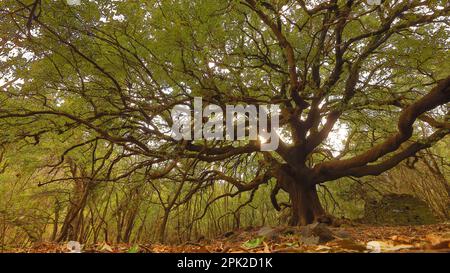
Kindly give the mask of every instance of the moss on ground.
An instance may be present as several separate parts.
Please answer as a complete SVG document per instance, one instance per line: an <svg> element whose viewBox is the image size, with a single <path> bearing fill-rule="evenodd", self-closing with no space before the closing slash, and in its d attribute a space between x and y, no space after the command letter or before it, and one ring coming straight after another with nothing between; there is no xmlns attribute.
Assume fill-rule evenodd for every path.
<svg viewBox="0 0 450 273"><path fill-rule="evenodd" d="M379 225L417 225L434 224L439 222L436 216L432 212L425 202L411 195L405 194L389 194L384 196L379 200L372 200L365 203L365 217L361 220L365 223Z"/></svg>

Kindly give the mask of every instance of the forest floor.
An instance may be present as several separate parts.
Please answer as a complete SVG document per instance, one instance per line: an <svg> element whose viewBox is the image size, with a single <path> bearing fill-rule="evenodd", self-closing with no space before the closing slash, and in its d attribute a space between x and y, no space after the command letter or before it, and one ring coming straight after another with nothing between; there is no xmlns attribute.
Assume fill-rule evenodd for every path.
<svg viewBox="0 0 450 273"><path fill-rule="evenodd" d="M450 223L421 226L397 226L393 227L381 226L373 226L358 224L347 225L339 227L328 227L323 224L314 224L304 227L295 228L291 227L282 227L272 228L268 227L252 228L230 232L213 239L203 239L193 242L186 242L178 245L162 244L110 244L104 243L82 246L80 252L95 253L178 253L182 252L207 253L293 253L316 252L322 253L345 252L450 252ZM40 243L28 248L19 248L4 249L4 252L43 253L61 253L70 252L67 243L62 244L48 243Z"/></svg>

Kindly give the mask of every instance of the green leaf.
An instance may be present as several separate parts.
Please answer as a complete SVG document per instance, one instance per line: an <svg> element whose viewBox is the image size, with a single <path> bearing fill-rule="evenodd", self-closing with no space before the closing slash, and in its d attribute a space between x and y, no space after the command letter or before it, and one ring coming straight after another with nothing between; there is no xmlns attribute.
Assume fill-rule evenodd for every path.
<svg viewBox="0 0 450 273"><path fill-rule="evenodd" d="M254 248L255 248L261 245L264 240L264 237L259 237L251 240L249 240L242 244L242 246L249 249Z"/></svg>
<svg viewBox="0 0 450 273"><path fill-rule="evenodd" d="M137 245L135 245L131 247L127 252L128 253L138 253L139 251L139 246Z"/></svg>

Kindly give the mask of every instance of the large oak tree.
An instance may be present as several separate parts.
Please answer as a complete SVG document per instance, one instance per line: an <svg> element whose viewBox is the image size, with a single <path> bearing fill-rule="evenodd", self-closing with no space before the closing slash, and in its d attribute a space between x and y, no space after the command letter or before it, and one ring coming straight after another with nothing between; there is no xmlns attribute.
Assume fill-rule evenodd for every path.
<svg viewBox="0 0 450 273"><path fill-rule="evenodd" d="M151 170L147 174L150 180L163 179L180 166L180 162L187 162L193 173L184 172L181 180L200 184L204 180L227 182L235 186L236 193L257 190L261 184L276 181L270 200L276 209L280 209L276 195L281 189L289 194L293 225L311 223L325 214L317 194L316 185L350 176L359 177L380 174L435 143L449 134L450 68L450 6L448 1L384 1L379 5L369 5L364 1L341 0L321 1L284 0L199 1L169 0L127 1L84 1L78 6L68 6L65 1L35 0L7 0L0 3L1 56L0 133L2 142L26 141L36 144L44 137L79 130L84 131L84 137L61 155L61 161L72 151L99 140L114 144L117 150L109 164L111 171L121 159L133 158L135 162L117 176L124 177L144 168ZM174 105L183 104L192 108L195 96L203 97L203 101L224 107L228 104L258 105L279 104L282 141L275 151L261 153L259 141L222 141L214 140L176 141L170 136L171 118L170 112ZM254 178L249 180L220 165L231 161L242 170L252 160L258 160L258 167L254 172ZM343 140L343 145L337 145L335 139Z"/></svg>

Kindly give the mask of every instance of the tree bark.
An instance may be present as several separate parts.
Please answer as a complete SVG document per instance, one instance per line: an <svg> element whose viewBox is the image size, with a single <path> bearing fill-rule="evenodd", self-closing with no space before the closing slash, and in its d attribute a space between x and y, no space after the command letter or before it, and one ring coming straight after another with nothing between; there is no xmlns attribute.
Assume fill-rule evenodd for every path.
<svg viewBox="0 0 450 273"><path fill-rule="evenodd" d="M294 226L310 224L318 220L320 216L325 216L325 211L322 206L319 199L315 183L313 183L311 176L306 173L294 172L293 168L285 164L278 169L277 180L277 185L271 197L273 203L276 208L281 209L276 201L276 195L279 189L282 189L288 193L291 201L291 216L289 224Z"/></svg>
<svg viewBox="0 0 450 273"><path fill-rule="evenodd" d="M160 243L164 243L166 238L165 239L167 224L170 212L170 209L165 209L164 212L164 214L161 222L159 226L159 230L158 239Z"/></svg>
<svg viewBox="0 0 450 273"><path fill-rule="evenodd" d="M320 202L315 186L307 186L297 182L297 183L292 184L289 190L289 194L291 201L291 214L290 225L296 226L299 225L307 225L317 221L319 217L323 216L325 212Z"/></svg>

